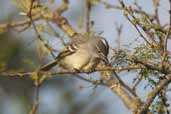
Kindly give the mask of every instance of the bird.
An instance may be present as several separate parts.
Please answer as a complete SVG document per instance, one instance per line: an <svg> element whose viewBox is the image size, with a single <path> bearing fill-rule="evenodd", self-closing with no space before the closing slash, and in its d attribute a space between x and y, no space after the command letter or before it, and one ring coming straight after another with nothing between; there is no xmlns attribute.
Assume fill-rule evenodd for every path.
<svg viewBox="0 0 171 114"><path fill-rule="evenodd" d="M65 69L70 70L76 70L80 71L83 70L87 71L94 70L97 66L99 63L103 62L106 64L108 64L109 63L107 58L109 51L109 45L106 39L105 38L100 36L94 35L89 36L81 34L77 34L76 36L72 38L71 42L67 44L61 52L60 51L58 55L55 59L55 60L47 64L46 64L39 69L42 71L47 71L58 64L60 66Z"/></svg>

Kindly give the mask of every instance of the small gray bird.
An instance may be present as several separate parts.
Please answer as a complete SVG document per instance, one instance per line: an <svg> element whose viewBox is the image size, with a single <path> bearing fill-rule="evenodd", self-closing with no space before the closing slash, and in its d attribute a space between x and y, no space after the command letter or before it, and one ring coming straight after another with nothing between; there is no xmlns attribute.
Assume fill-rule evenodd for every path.
<svg viewBox="0 0 171 114"><path fill-rule="evenodd" d="M92 36L88 38L84 35L80 34L77 34L72 40L59 54L56 58L55 61L50 62L52 63L47 64L40 68L40 70L46 71L50 69L54 66L58 64L64 68L70 70L91 70L95 69L98 64L102 61L107 64L108 64L108 61L107 56L109 52L109 47L108 43L105 38L98 36L96 36L92 35Z"/></svg>

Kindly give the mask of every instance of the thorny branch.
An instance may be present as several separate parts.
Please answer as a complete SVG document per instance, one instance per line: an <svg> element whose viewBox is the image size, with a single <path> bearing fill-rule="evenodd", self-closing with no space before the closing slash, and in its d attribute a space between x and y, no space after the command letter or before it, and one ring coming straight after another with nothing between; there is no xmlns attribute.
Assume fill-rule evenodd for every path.
<svg viewBox="0 0 171 114"><path fill-rule="evenodd" d="M111 90L117 94L123 101L127 107L131 109L133 111L135 111L138 107L137 108L136 104L132 103L132 102L134 98L135 97L131 96L124 84L119 82L111 77L111 79L106 81L105 83L101 82L102 83L97 83L97 82L85 79L86 78L78 77L81 78L86 81L91 82L93 84L98 84L103 85L107 87L111 88ZM49 77L56 76L58 74L72 74L77 76L78 73L88 73L98 71L118 71L116 70L120 71L124 71L130 69L138 69L142 67L139 65L134 65L136 66L132 65L134 66L122 67L111 67L101 68L97 68L93 71L65 71L67 70L56 71L52 72L54 71L40 71L38 72L42 75L45 75ZM22 77L26 76L30 76L35 72L22 72L16 73L4 72L0 74L0 75L5 76L10 76L15 77L19 76ZM134 96L134 93L133 94Z"/></svg>
<svg viewBox="0 0 171 114"><path fill-rule="evenodd" d="M146 100L146 101L137 113L138 114L146 114L148 110L147 110L153 101L154 99L162 89L168 85L171 81L171 75L170 75L163 76L166 78L164 79L158 84L154 90L150 92L150 94Z"/></svg>
<svg viewBox="0 0 171 114"><path fill-rule="evenodd" d="M128 59L132 62L136 64L140 64L142 65L149 70L156 71L166 75L165 78L167 79L161 80L161 81L151 93L153 93L147 99L140 110L136 113L141 114L150 113L148 112L149 107L154 99L158 94L162 88L166 87L170 82L170 77L168 76L171 72L170 67L170 63L168 59L168 51L167 47L168 43L168 39L170 35L171 25L170 26L171 20L171 12L169 8L169 26L167 30L164 29L160 22L158 11L159 4L159 0L153 0L154 12L154 14L149 14L143 11L138 5L136 1L137 0L135 0L135 4L137 7L137 9L133 8L130 6L126 6L123 1L124 0L119 0L121 6L115 6L104 1L100 0L99 0L101 4L105 5L108 8L116 9L125 11L124 12L124 15L131 24L135 27L137 31L147 44L148 44L152 47L157 47L161 46L161 50L160 50L162 55L161 64L158 64L158 65L152 62L140 60L136 58L134 58ZM163 35L163 37L162 38L159 34L158 38L160 42L152 35L153 33L148 30L143 24L139 22L138 18L134 15L135 13L143 15L147 18L148 22L148 24L160 26L156 29L154 26L154 30L156 31L160 31ZM143 34L142 31L138 28L141 28L144 32ZM167 0L169 1L169 4L171 4L171 0ZM154 32L154 34L157 34L157 32ZM146 36L144 36L144 33L146 33ZM140 81L138 81L135 86L136 87L138 82ZM159 28L163 28L162 30Z"/></svg>
<svg viewBox="0 0 171 114"><path fill-rule="evenodd" d="M60 23L60 27L67 31L66 33L71 36L70 33L69 29L73 29L68 25L67 26L67 22L64 23L65 18L60 16L61 13L68 9L68 0L63 0L63 4L55 11L48 9L50 10L44 10L33 15L32 12L34 3L38 1L36 0L30 0L30 6L28 12L26 12L26 16L30 17L28 19L13 23L6 24L2 24L0 25L0 29L5 30L12 28L14 28L20 26L28 25L21 31L23 31L29 28L31 24L33 25L33 29L34 29L38 39L41 41L51 54L54 58L56 56L51 52L53 51L51 47L48 44L41 36L39 32L35 23L35 21L37 21L41 19L52 21L58 24ZM35 102L29 114L35 114L37 112L39 104L39 90L40 84L41 86L39 79L39 75L35 81L36 88L35 93L36 95ZM54 16L56 19L60 18L60 20L58 20L54 21ZM25 73L24 74L30 75L33 73ZM17 74L21 75L23 74L19 73L21 74L17 73Z"/></svg>
<svg viewBox="0 0 171 114"><path fill-rule="evenodd" d="M39 101L40 103L39 98L39 91L41 83L40 85L39 75L38 77L37 75L37 79L35 81L35 87L36 85L35 90L35 101L34 105L33 105L31 110L29 114L36 114L37 111L39 107ZM31 0L30 8L28 14L29 19L30 17L31 22L29 23L32 23L34 29L39 40L43 42L44 41L40 34L39 33L37 29L36 25L33 20L32 17L32 11L33 5L36 0ZM44 46L48 49L50 49L49 46L47 43L44 43ZM48 51L52 52L50 50Z"/></svg>
<svg viewBox="0 0 171 114"><path fill-rule="evenodd" d="M86 71L70 71L66 70L54 71L38 71L41 73L48 76L49 77L54 76L60 74L68 74L83 73L87 73L102 71L119 71L119 72L123 71L132 70L144 68L143 66L139 65L128 65L130 66L120 67L110 67L96 68L96 69L92 71L86 70L88 71L84 70ZM34 72L12 72L8 71L10 72L1 72L0 75L3 76L18 77L22 77L29 76Z"/></svg>
<svg viewBox="0 0 171 114"><path fill-rule="evenodd" d="M125 12L125 16L128 20L136 29L140 35L146 42L147 44L151 45L150 41L149 40L153 41L152 42L152 45L157 45L157 42L153 39L155 38L152 38L148 30L146 30L146 29L138 20L134 15L133 13L134 13L132 9L132 7L127 7L122 0L119 0L119 1L124 12ZM139 28L141 28L142 31L143 29L143 31L146 35L147 36L143 35L143 34L140 30ZM129 18L131 17L134 19Z"/></svg>

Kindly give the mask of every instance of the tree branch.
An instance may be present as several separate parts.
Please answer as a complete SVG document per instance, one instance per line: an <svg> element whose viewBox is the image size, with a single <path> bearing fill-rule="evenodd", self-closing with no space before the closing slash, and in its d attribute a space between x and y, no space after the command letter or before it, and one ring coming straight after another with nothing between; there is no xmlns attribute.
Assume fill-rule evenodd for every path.
<svg viewBox="0 0 171 114"><path fill-rule="evenodd" d="M148 110L149 106L150 106L154 99L162 89L168 85L171 81L171 74L168 75L167 74L164 78L166 79L164 79L158 84L154 90L150 92L150 94L146 100L146 101L140 109L137 114L146 114Z"/></svg>
<svg viewBox="0 0 171 114"><path fill-rule="evenodd" d="M83 71L69 71L65 70L55 71L38 71L41 73L50 77L55 75L62 74L69 74L84 73L90 73L98 71L124 71L138 69L144 68L140 65L128 65L130 66L118 67L110 67L96 68L96 69L91 71L87 70ZM17 77L22 77L29 76L34 72L12 72L8 71L10 72L0 72L1 77L2 76Z"/></svg>

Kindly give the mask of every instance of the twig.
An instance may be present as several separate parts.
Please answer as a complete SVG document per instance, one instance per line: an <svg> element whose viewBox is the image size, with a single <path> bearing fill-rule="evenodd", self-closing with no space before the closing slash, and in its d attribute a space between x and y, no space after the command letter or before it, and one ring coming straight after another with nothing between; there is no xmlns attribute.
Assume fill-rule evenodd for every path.
<svg viewBox="0 0 171 114"><path fill-rule="evenodd" d="M61 13L63 13L66 9L67 11L68 3L69 3L68 0L62 0L66 3L63 3L61 7L57 8L56 10L52 9L46 9L45 11L39 12L32 16L32 21L36 21L41 19L48 20L57 24L68 36L73 37L75 36L77 32L76 32L68 22L62 15L61 17ZM19 22L15 22L4 24L0 24L0 29L5 30L6 30L16 27L23 26L27 24L31 23L31 21L29 17L28 19L17 21Z"/></svg>
<svg viewBox="0 0 171 114"><path fill-rule="evenodd" d="M137 104L134 102L133 103L134 99L134 96L133 98L127 90L125 90L125 88L122 84L118 83L115 79L110 79L107 83L107 87L109 87L112 91L118 95L128 109L129 109L134 113L138 108Z"/></svg>
<svg viewBox="0 0 171 114"><path fill-rule="evenodd" d="M132 88L133 91L137 91L136 90L137 86L139 85L142 80L143 75L139 75L141 76L136 77L135 81L136 81ZM136 93L137 92L135 92L135 93Z"/></svg>
<svg viewBox="0 0 171 114"><path fill-rule="evenodd" d="M55 16L56 14L54 21L67 35L72 38L77 34L76 30L72 28L72 27L67 20L68 19L63 18L65 17L59 16L59 12L57 10L56 12Z"/></svg>
<svg viewBox="0 0 171 114"><path fill-rule="evenodd" d="M116 23L115 25L117 26L115 27L117 32L117 36L116 41L117 49L116 47L117 50L116 51L120 51L120 50L121 45L120 47L121 43L120 39L121 41L121 36L123 25L119 25ZM119 52L115 52L117 53Z"/></svg>
<svg viewBox="0 0 171 114"><path fill-rule="evenodd" d="M5 30L8 29L20 26L23 26L30 23L31 21L29 18L27 19L16 22L9 23L5 24L0 24L0 28ZM40 14L38 14L34 16L31 18L35 21L38 20L42 18L42 15Z"/></svg>
<svg viewBox="0 0 171 114"><path fill-rule="evenodd" d="M131 94L133 95L131 96L138 97L136 93L135 93L133 89L132 89L123 81L122 80L118 74L114 71L113 72L114 76L117 78L120 84L121 85Z"/></svg>
<svg viewBox="0 0 171 114"><path fill-rule="evenodd" d="M171 81L171 75L166 75L165 78L166 79L164 79L158 84L154 90L150 92L150 94L147 99L145 103L144 104L137 113L138 114L146 114L150 105L153 101L154 99L161 90L168 85Z"/></svg>
<svg viewBox="0 0 171 114"><path fill-rule="evenodd" d="M91 1L90 0L86 0L86 31L89 35L90 31L91 24L90 21L92 20L90 20L91 6Z"/></svg>
<svg viewBox="0 0 171 114"><path fill-rule="evenodd" d="M88 71L84 70L86 71L70 71L66 70L54 71L38 71L41 73L50 77L53 76L57 75L58 74L69 74L84 73L90 73L98 71L124 71L136 69L140 69L144 67L140 65L128 65L130 66L120 67L110 67L96 68L96 69L92 71L86 70ZM7 71L5 72L1 72L0 75L2 76L17 77L22 77L29 76L34 72L9 72L11 71L7 72Z"/></svg>
<svg viewBox="0 0 171 114"><path fill-rule="evenodd" d="M39 107L39 101L40 103L39 98L39 94L40 84L41 86L40 82L40 78L38 76L37 79L34 81L36 81L35 84L36 88L35 86L35 102L32 108L32 109L29 114L36 114L37 111Z"/></svg>
<svg viewBox="0 0 171 114"><path fill-rule="evenodd" d="M125 16L128 21L132 24L140 35L144 40L146 43L150 45L150 43L147 39L141 32L137 26L130 18L127 14ZM119 0L121 5L124 10L126 10L127 9L124 3L122 2L124 1ZM134 18L135 18L135 17L134 16Z"/></svg>
<svg viewBox="0 0 171 114"><path fill-rule="evenodd" d="M52 47L50 46L49 45L41 36L36 26L36 25L33 20L32 19L31 17L32 22L33 21L32 24L37 36L37 37L43 44L50 53L53 58L55 58L56 57L52 51L53 51Z"/></svg>
<svg viewBox="0 0 171 114"><path fill-rule="evenodd" d="M47 21L46 22L49 27L53 32L57 38L59 38L63 45L65 46L66 44L64 40L63 36L62 36L58 33L56 31L51 24Z"/></svg>
<svg viewBox="0 0 171 114"><path fill-rule="evenodd" d="M80 74L74 74L76 75L72 75L82 80L90 83L96 85L100 85L104 86L105 84L104 83L100 81L96 81L88 79L79 75Z"/></svg>
<svg viewBox="0 0 171 114"><path fill-rule="evenodd" d="M158 12L159 4L159 0L153 0L154 9L155 15L156 20L159 25L161 25L160 22Z"/></svg>
<svg viewBox="0 0 171 114"><path fill-rule="evenodd" d="M40 87L39 79L39 75L35 81L37 82L35 82L36 88L35 94L36 92L35 104L33 106L31 112L30 110L30 114L36 114L37 111L39 107L39 85ZM35 1L36 0L31 0L31 4L30 9L28 13L28 17L29 16L31 21L29 22L33 24L34 29L36 32L37 37L41 40L42 40L40 34L39 34L35 24L32 18L32 11L33 5Z"/></svg>
<svg viewBox="0 0 171 114"><path fill-rule="evenodd" d="M113 5L105 1L99 0L97 0L107 8L110 8L119 10L123 10L123 7ZM150 14L149 14L146 12L140 9L132 9L133 12L147 16L151 17L149 18L154 18L154 15Z"/></svg>
<svg viewBox="0 0 171 114"><path fill-rule="evenodd" d="M167 55L167 50L168 38L170 34L171 30L171 0L169 0L170 9L169 10L169 27L167 32L164 38L163 43L163 51L162 62L166 61Z"/></svg>
<svg viewBox="0 0 171 114"><path fill-rule="evenodd" d="M148 61L149 62L141 60L140 60L136 58L132 58L128 60L137 64L141 64L142 65L148 69L153 70L160 72L164 74L167 74L171 72L169 69L167 71L163 70L160 66L159 68L159 65L153 63Z"/></svg>
<svg viewBox="0 0 171 114"><path fill-rule="evenodd" d="M31 112L30 110L29 114L36 114L37 108L38 110L39 102L36 102L33 106Z"/></svg>
<svg viewBox="0 0 171 114"><path fill-rule="evenodd" d="M52 49L48 44L41 36L38 30L34 21L32 17L32 11L33 5L35 1L36 0L32 0L31 3L30 9L28 13L28 17L30 18L30 23L32 23L34 29L38 39L39 39L50 53L51 54L54 59L55 57L56 56L52 53Z"/></svg>
<svg viewBox="0 0 171 114"><path fill-rule="evenodd" d="M69 1L70 0L63 0L62 5L57 9L60 14L64 12L68 9Z"/></svg>

